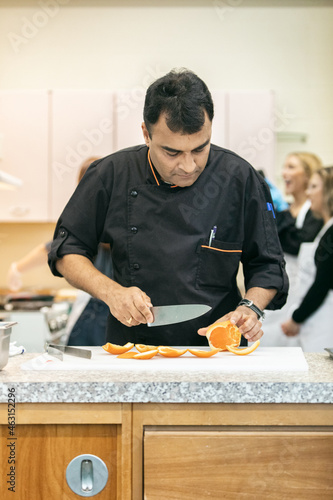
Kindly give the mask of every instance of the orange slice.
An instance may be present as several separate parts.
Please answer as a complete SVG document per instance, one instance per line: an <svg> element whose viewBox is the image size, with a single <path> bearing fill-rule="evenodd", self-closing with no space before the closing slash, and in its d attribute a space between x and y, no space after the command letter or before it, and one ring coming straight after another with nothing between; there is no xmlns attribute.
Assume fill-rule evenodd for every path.
<svg viewBox="0 0 333 500"><path fill-rule="evenodd" d="M211 349L218 348L222 350L227 350L227 345L234 345L239 346L241 339L241 334L237 326L233 324L229 320L222 322L217 322L210 326L207 331L206 334Z"/></svg>
<svg viewBox="0 0 333 500"><path fill-rule="evenodd" d="M133 356L133 359L150 359L155 356L158 352L158 349L154 349L156 350L150 350L142 353L138 353Z"/></svg>
<svg viewBox="0 0 333 500"><path fill-rule="evenodd" d="M158 351L162 356L169 357L179 357L187 352L187 349L177 349L166 346L160 346L158 347Z"/></svg>
<svg viewBox="0 0 333 500"><path fill-rule="evenodd" d="M128 359L132 359L137 353L134 351L129 351L131 352L126 352L117 356L117 358Z"/></svg>
<svg viewBox="0 0 333 500"><path fill-rule="evenodd" d="M260 344L260 340L258 340L251 345L251 346L244 348L237 348L237 346L233 346L229 345L226 346L227 350L235 354L240 355L246 355L252 353Z"/></svg>
<svg viewBox="0 0 333 500"><path fill-rule="evenodd" d="M157 347L152 345L139 344L135 344L136 349L140 352L146 352L148 351L157 349Z"/></svg>
<svg viewBox="0 0 333 500"><path fill-rule="evenodd" d="M214 348L216 349L211 349L210 351L194 349L188 349L189 352L197 357L206 358L210 357L216 354L222 350L219 348Z"/></svg>
<svg viewBox="0 0 333 500"><path fill-rule="evenodd" d="M122 346L115 344L109 343L109 342L102 346L102 347L104 350L111 354L121 354L126 352L133 348L134 344L134 343L129 342L126 344Z"/></svg>

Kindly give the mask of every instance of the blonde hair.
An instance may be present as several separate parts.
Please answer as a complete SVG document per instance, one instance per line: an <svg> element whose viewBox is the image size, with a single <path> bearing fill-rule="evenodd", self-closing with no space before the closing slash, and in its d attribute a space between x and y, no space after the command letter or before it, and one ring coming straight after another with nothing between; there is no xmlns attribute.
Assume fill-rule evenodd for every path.
<svg viewBox="0 0 333 500"><path fill-rule="evenodd" d="M83 162L81 165L78 176L78 183L79 183L86 172L88 168L91 164L92 163L97 160L101 158L97 156L91 156L93 157L89 157L85 160Z"/></svg>
<svg viewBox="0 0 333 500"><path fill-rule="evenodd" d="M318 156L312 153L306 152L295 152L288 154L288 157L294 156L295 157L299 160L305 172L307 178L310 179L311 175L321 168L323 167L322 162Z"/></svg>
<svg viewBox="0 0 333 500"><path fill-rule="evenodd" d="M333 217L333 165L328 167L324 167L315 172L317 174L320 176L323 182L323 200L324 204L328 211L330 217Z"/></svg>

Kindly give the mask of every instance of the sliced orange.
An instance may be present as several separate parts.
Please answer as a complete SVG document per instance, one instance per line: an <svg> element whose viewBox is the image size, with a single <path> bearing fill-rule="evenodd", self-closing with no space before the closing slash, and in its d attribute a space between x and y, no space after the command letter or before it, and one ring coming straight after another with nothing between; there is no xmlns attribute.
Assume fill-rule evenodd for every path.
<svg viewBox="0 0 333 500"><path fill-rule="evenodd" d="M134 344L134 343L129 342L126 344L122 346L108 342L104 345L102 346L104 350L111 354L121 354L126 352L133 348Z"/></svg>
<svg viewBox="0 0 333 500"><path fill-rule="evenodd" d="M216 349L207 350L189 349L188 350L190 353L198 357L207 358L212 356L216 354L222 350L219 348L214 348Z"/></svg>
<svg viewBox="0 0 333 500"><path fill-rule="evenodd" d="M206 336L210 345L211 349L218 348L222 350L226 350L228 345L234 345L239 346L241 339L241 334L237 326L228 320L223 322L217 322L211 325L206 332Z"/></svg>
<svg viewBox="0 0 333 500"><path fill-rule="evenodd" d="M233 346L229 345L226 346L227 350L235 354L240 355L246 355L252 353L260 344L260 340L258 340L255 342L250 346L245 348L238 348L237 346Z"/></svg>
<svg viewBox="0 0 333 500"><path fill-rule="evenodd" d="M117 356L117 358L128 359L132 359L137 353L134 351L129 351L131 352L126 352Z"/></svg>
<svg viewBox="0 0 333 500"><path fill-rule="evenodd" d="M162 355L166 357L178 357L186 353L187 351L187 349L177 349L166 346L159 346L158 348L158 352Z"/></svg>
<svg viewBox="0 0 333 500"><path fill-rule="evenodd" d="M158 352L158 349L154 349L156 350L150 350L142 353L138 353L133 356L133 359L150 359L155 356Z"/></svg>
<svg viewBox="0 0 333 500"><path fill-rule="evenodd" d="M157 346L141 344L135 344L136 349L140 352L146 352L148 351L157 349Z"/></svg>

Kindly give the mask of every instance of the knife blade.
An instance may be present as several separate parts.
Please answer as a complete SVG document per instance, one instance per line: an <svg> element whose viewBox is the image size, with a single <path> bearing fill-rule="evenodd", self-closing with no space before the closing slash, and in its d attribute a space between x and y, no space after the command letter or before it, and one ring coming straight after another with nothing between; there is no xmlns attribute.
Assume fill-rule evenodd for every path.
<svg viewBox="0 0 333 500"><path fill-rule="evenodd" d="M154 318L154 322L147 323L147 327L151 327L164 325L178 323L190 320L200 316L208 312L211 308L210 306L202 304L185 304L181 305L157 306L151 308Z"/></svg>
<svg viewBox="0 0 333 500"><path fill-rule="evenodd" d="M87 359L91 359L92 355L92 354L91 350L84 349L65 345L51 344L47 344L46 347L48 354L55 355L55 351L57 351L61 353L70 355ZM60 356L56 356L59 357L60 360Z"/></svg>

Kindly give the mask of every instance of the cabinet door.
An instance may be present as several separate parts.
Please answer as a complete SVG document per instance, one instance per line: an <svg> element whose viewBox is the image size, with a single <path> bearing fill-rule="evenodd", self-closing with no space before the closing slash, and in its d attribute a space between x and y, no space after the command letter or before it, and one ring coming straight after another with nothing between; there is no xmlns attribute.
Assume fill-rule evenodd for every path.
<svg viewBox="0 0 333 500"><path fill-rule="evenodd" d="M228 94L228 122L229 148L251 163L254 168L263 170L268 178L274 181L276 133L274 126L274 95L272 91L230 91Z"/></svg>
<svg viewBox="0 0 333 500"><path fill-rule="evenodd" d="M23 186L13 190L0 190L0 220L4 222L48 221L48 101L49 97L47 91L0 91L0 134L1 138L0 163L0 169L7 173L19 178L23 181Z"/></svg>
<svg viewBox="0 0 333 500"><path fill-rule="evenodd" d="M139 88L137 89L134 88L130 90L119 90L115 92L115 128L116 132L115 139L115 149L118 150L141 144L144 144L144 140L141 125L143 121L143 111L145 94L143 90Z"/></svg>
<svg viewBox="0 0 333 500"><path fill-rule="evenodd" d="M62 91L52 91L51 145L51 220L56 221L76 187L80 168L83 162L91 157L102 157L114 152L113 93L110 91L66 90Z"/></svg>
<svg viewBox="0 0 333 500"><path fill-rule="evenodd" d="M7 426L1 426L0 429L3 433L1 462L0 466L2 480L1 489L1 498L16 498L22 500L54 500L73 500L90 495L84 494L80 496L73 492L66 482L66 470L68 465L76 456L89 454L99 457L105 464L108 470L108 479L105 488L93 498L112 500L117 498L117 425L55 425L49 424L47 425L16 425L15 430L16 441L12 441L12 449L6 446L11 440L5 438L8 434ZM7 489L10 485L3 484L7 473L14 472L12 485L15 489L15 494ZM8 459L10 452L12 462L14 469L10 470Z"/></svg>
<svg viewBox="0 0 333 500"><path fill-rule="evenodd" d="M228 499L251 498L255 499L268 498L274 500L288 499L317 500L328 500L333 498L333 432L328 432L299 430L285 431L278 429L263 431L209 431L192 430L188 431L180 430L161 431L155 430L146 430L144 437L144 490L146 499L151 500L164 498L177 500Z"/></svg>

